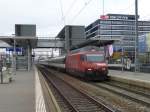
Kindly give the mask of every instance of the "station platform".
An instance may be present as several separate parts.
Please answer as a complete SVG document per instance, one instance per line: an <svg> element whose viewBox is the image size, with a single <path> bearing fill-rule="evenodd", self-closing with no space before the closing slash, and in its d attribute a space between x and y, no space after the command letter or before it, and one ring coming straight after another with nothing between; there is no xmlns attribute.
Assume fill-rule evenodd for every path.
<svg viewBox="0 0 150 112"><path fill-rule="evenodd" d="M150 89L150 74L148 73L134 72L124 71L110 70L109 69L109 74L107 75L109 75L111 80L114 80L127 83L130 84L140 86L140 87L144 87Z"/></svg>
<svg viewBox="0 0 150 112"><path fill-rule="evenodd" d="M0 112L46 112L46 109L44 99L44 95L42 91L42 88L40 83L38 70L37 70L35 66L34 69L28 72L29 71L17 71L13 78L12 82L7 84L0 84ZM110 76L111 80L116 80L121 82L125 82L125 83L137 85L142 87L149 88L150 90L150 74L146 73L131 72L125 71L109 70L109 74L108 75Z"/></svg>
<svg viewBox="0 0 150 112"><path fill-rule="evenodd" d="M108 64L109 69L116 70L122 70L122 66L124 69L125 70L130 71L134 71L135 65L133 64L130 65L130 69L127 70L125 66L126 65L118 64ZM146 73L150 73L150 65L142 65L144 66L139 66L138 69L138 71Z"/></svg>
<svg viewBox="0 0 150 112"><path fill-rule="evenodd" d="M35 112L35 86L34 82L35 82L34 74L34 70L30 70L32 71L18 71L17 70L16 75L13 75L12 82L7 84L0 84L0 112Z"/></svg>

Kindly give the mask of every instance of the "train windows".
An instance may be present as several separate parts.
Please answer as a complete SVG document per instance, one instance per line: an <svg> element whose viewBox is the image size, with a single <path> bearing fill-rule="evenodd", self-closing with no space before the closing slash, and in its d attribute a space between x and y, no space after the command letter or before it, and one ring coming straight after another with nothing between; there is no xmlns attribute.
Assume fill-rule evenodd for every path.
<svg viewBox="0 0 150 112"><path fill-rule="evenodd" d="M102 62L106 59L104 59L104 55L102 54L87 54L86 56L86 60L90 62Z"/></svg>

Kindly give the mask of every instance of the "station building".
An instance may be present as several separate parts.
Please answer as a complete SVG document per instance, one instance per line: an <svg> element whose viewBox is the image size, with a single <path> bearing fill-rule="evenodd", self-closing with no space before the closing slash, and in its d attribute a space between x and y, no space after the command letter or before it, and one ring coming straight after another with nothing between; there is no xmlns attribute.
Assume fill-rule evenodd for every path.
<svg viewBox="0 0 150 112"><path fill-rule="evenodd" d="M67 50L68 52L71 48L71 47L76 45L79 44L83 43L86 39L85 36L85 28L84 26L74 25L66 25L66 27L65 25L61 31L60 31L56 37L57 38L64 41L63 48L61 48L60 54L62 55L67 53Z"/></svg>
<svg viewBox="0 0 150 112"><path fill-rule="evenodd" d="M108 14L100 17L101 18L97 20L92 23L85 28L86 39L92 38L99 37L102 39L111 39L120 38L121 41L115 42L113 46L114 51L120 51L123 47L123 51L128 53L129 57L134 58L135 42L135 15L131 15L117 14ZM150 21L140 21L142 20L138 21L138 34L141 35L145 34L149 32L150 32Z"/></svg>

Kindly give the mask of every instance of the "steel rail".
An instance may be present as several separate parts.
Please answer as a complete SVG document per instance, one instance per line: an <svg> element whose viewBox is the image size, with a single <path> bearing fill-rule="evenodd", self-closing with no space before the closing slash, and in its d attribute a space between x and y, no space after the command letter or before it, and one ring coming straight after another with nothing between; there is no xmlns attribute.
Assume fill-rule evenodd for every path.
<svg viewBox="0 0 150 112"><path fill-rule="evenodd" d="M72 109L71 112L80 112L77 110L76 109L71 103L71 102L68 101L66 97L61 93L63 92L60 92L58 88L57 89L57 85L56 87L54 83L50 81L49 77L45 74L47 74L45 71L41 70L47 81L48 82L50 83L51 82L53 87L57 90L57 93L58 91L61 96L71 108Z"/></svg>
<svg viewBox="0 0 150 112"><path fill-rule="evenodd" d="M123 97L128 98L128 99L133 101L137 103L140 103L141 104L149 107L150 105L150 99L149 101L146 99L148 98L139 94L135 93L122 89L117 91L117 87L115 90L113 87L113 85L108 85L107 87L107 84L92 84L97 87L108 91L119 95ZM138 97L134 97L137 95L138 95L142 97L145 97L146 100L143 100L145 99ZM124 92L121 92L121 90L124 90ZM125 93L127 92L131 94L129 94ZM119 87L118 89L120 89ZM109 86L111 87L108 87ZM132 95L133 94L135 95Z"/></svg>
<svg viewBox="0 0 150 112"><path fill-rule="evenodd" d="M72 86L66 82L65 82L61 79L59 78L59 82L60 81L61 81L66 84L66 85L70 87L74 90L79 93L83 96L87 98L90 102L94 102L92 103L98 106L97 107L100 109L103 109L103 111L108 112L113 112L115 111L104 104L95 99L91 96L86 93L85 92L85 91L80 90ZM71 105L75 112L79 112L79 110L77 110L75 106L70 103L73 103L69 100L68 99L64 94L59 88L60 87L56 87L59 86L55 83L58 81L54 81L54 77L57 78L58 78L58 77L54 76L49 77L51 76L49 75L48 77L47 75L49 72L47 69L43 68L44 70L43 69L45 77L50 81L57 90L58 92L59 90L59 92L64 99Z"/></svg>
<svg viewBox="0 0 150 112"><path fill-rule="evenodd" d="M117 87L118 88L123 89L127 91L128 91L141 95L145 97L150 98L150 94L147 92L140 90L135 90L128 87L128 88L124 86L128 86L128 84L120 83L120 85L118 81L117 83L119 84L116 84L112 82L104 82L107 84L111 86ZM140 88L142 87L134 86L134 88ZM150 91L149 90L149 92L150 92Z"/></svg>

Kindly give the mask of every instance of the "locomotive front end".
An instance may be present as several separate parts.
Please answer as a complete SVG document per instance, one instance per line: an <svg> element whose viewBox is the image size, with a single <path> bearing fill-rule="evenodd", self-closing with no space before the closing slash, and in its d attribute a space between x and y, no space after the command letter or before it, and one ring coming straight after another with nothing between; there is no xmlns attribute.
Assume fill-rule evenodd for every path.
<svg viewBox="0 0 150 112"><path fill-rule="evenodd" d="M107 75L108 73L108 67L106 63L105 62L104 54L87 54L86 57L87 64L85 65L86 67L86 74L89 79L96 80L105 80L109 77Z"/></svg>

